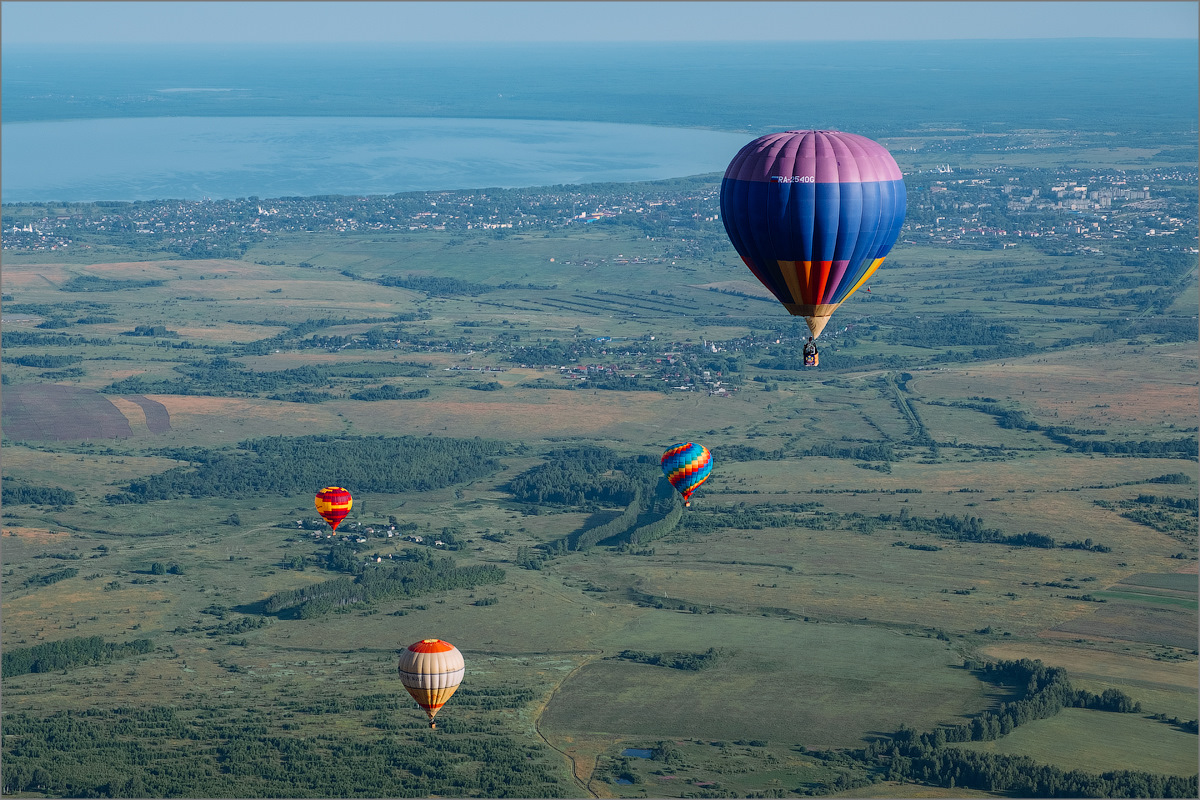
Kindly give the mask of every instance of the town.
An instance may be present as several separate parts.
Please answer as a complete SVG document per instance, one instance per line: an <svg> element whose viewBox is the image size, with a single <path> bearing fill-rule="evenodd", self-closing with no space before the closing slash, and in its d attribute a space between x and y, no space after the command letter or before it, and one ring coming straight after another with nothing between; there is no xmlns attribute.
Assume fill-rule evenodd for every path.
<svg viewBox="0 0 1200 800"><path fill-rule="evenodd" d="M659 182L407 193L384 196L326 196L187 201L176 200L63 204L6 204L3 250L28 252L127 246L190 258L239 257L251 245L294 232L349 234L362 233L484 230L499 238L515 233L553 232L593 224L631 227L651 239L703 241L710 250L725 240L719 210L719 175ZM948 164L905 174L909 197L904 241L954 247L959 244L1000 249L1035 239L1051 249L1070 245L1085 253L1102 241L1171 237L1165 247L1197 251L1196 169L1191 167L1130 170L1037 169L1000 167L958 170ZM689 256L686 247L676 257Z"/></svg>

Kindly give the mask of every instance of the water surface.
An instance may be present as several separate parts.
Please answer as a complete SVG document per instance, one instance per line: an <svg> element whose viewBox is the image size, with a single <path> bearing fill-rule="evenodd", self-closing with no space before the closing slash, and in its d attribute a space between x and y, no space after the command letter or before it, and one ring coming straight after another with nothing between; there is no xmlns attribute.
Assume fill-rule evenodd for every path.
<svg viewBox="0 0 1200 800"><path fill-rule="evenodd" d="M390 194L395 192L652 180L723 171L738 149L752 137L743 134L668 127L611 123L529 120L348 117L155 117L10 123L3 124L2 199L7 202L185 199L299 196L326 194Z"/></svg>

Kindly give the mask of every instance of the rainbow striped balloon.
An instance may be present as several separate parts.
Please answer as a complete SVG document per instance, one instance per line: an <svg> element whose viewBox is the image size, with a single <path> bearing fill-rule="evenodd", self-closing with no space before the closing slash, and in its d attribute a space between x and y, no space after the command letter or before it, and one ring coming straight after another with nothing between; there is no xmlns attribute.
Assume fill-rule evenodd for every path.
<svg viewBox="0 0 1200 800"><path fill-rule="evenodd" d="M352 505L352 497L349 491L341 487L332 486L321 489L315 496L315 505L318 511L335 532L338 525L350 512Z"/></svg>
<svg viewBox="0 0 1200 800"><path fill-rule="evenodd" d="M712 470L712 455L704 446L688 442L672 445L662 456L661 463L664 474L669 482L682 494L686 506L690 506L690 497L693 491L708 478Z"/></svg>

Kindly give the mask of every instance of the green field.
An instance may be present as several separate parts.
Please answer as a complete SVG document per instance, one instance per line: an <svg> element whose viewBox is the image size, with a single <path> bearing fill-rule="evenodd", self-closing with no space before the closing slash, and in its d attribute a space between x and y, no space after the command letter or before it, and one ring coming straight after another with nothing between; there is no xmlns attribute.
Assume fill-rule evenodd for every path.
<svg viewBox="0 0 1200 800"><path fill-rule="evenodd" d="M1131 714L1108 714L1080 709L1068 709L1053 718L1032 723L999 740L991 742L974 742L960 746L984 752L1031 756L1040 762L1052 763L1066 770L1080 770L1097 773L1119 770L1144 770L1163 774L1186 775L1194 774L1200 761L1193 735L1181 732L1168 725Z"/></svg>
<svg viewBox="0 0 1200 800"><path fill-rule="evenodd" d="M1168 273L1148 250L1082 255L1030 239L999 249L977 242L904 244L825 333L819 371L792 367L804 324L756 296L718 221L704 220L651 237L631 221L500 235L482 230L294 234L250 243L240 259L177 260L138 251L5 252L3 608L5 653L95 635L112 644L150 638L150 653L5 677L5 756L18 795L177 794L186 774L214 796L398 796L429 770L420 792L445 796L947 796L948 787L898 783L881 765L848 755L907 726L919 732L969 720L1023 694L961 668L966 659L1034 659L1065 668L1076 690L1116 690L1143 704L1143 714L1069 708L991 741L961 745L1075 769L1195 775L1196 737L1146 714L1196 720L1196 419L1195 286L1130 283L1129 257ZM500 443L494 464L467 479L356 488L330 466L311 474L314 485L281 482L298 463L222 474L220 488L140 496L158 478L216 463L259 464L249 440L332 436L346 452L397 436ZM565 553L555 543L618 517L630 502L618 485L648 464L638 526L667 515L652 503L659 453L675 441L700 441L715 452L715 469L674 528L636 547L615 539ZM502 567L503 582L386 595L313 615L264 612L270 596L424 558L449 556L457 567ZM395 678L395 650L429 635L451 640L467 658L467 678L431 737ZM346 480L356 506L334 540L312 523L314 491ZM540 467L562 466L571 500L530 500L510 483ZM694 671L620 659L622 651L699 654L722 650L711 668ZM713 176L662 186L606 187L613 198L649 190L712 204ZM598 446L619 465L579 477L560 449ZM374 282L411 276L460 278L465 260L478 287L404 288ZM78 276L159 283L109 291L69 291ZM620 755L669 741L680 751L672 763ZM367 482L393 465L348 459L344 469ZM97 407L130 427L119 439L102 435ZM313 765L301 786L280 763ZM346 539L355 552L336 562L332 546ZM1121 164L1141 155L1119 149L1103 156ZM151 760L163 768L120 783ZM93 743L119 739L118 758ZM34 761L57 770L35 782ZM385 388L404 399L368 399Z"/></svg>

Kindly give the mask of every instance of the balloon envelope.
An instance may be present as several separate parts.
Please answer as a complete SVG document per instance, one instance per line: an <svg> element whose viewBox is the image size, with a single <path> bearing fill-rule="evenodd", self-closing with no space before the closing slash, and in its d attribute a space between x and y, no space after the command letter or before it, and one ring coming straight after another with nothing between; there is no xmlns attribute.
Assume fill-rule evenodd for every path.
<svg viewBox="0 0 1200 800"><path fill-rule="evenodd" d="M454 645L439 639L425 639L408 646L400 655L398 669L401 682L412 697L426 712L433 728L433 718L456 690L464 677L465 665L461 652Z"/></svg>
<svg viewBox="0 0 1200 800"><path fill-rule="evenodd" d="M662 455L661 463L664 474L669 482L681 493L686 503L690 503L690 497L693 491L710 476L712 468L712 456L704 446L688 442L673 445Z"/></svg>
<svg viewBox="0 0 1200 800"><path fill-rule="evenodd" d="M835 309L876 271L897 239L905 217L906 191L900 169L886 148L865 137L844 132L807 130L768 134L749 143L733 158L722 180L720 199L722 219L732 244L749 269L793 315L804 317L814 336L818 336Z"/></svg>
<svg viewBox="0 0 1200 800"><path fill-rule="evenodd" d="M349 491L341 487L332 486L324 488L317 493L315 499L315 505L318 511L335 532L338 525L348 514L352 506L352 497Z"/></svg>

